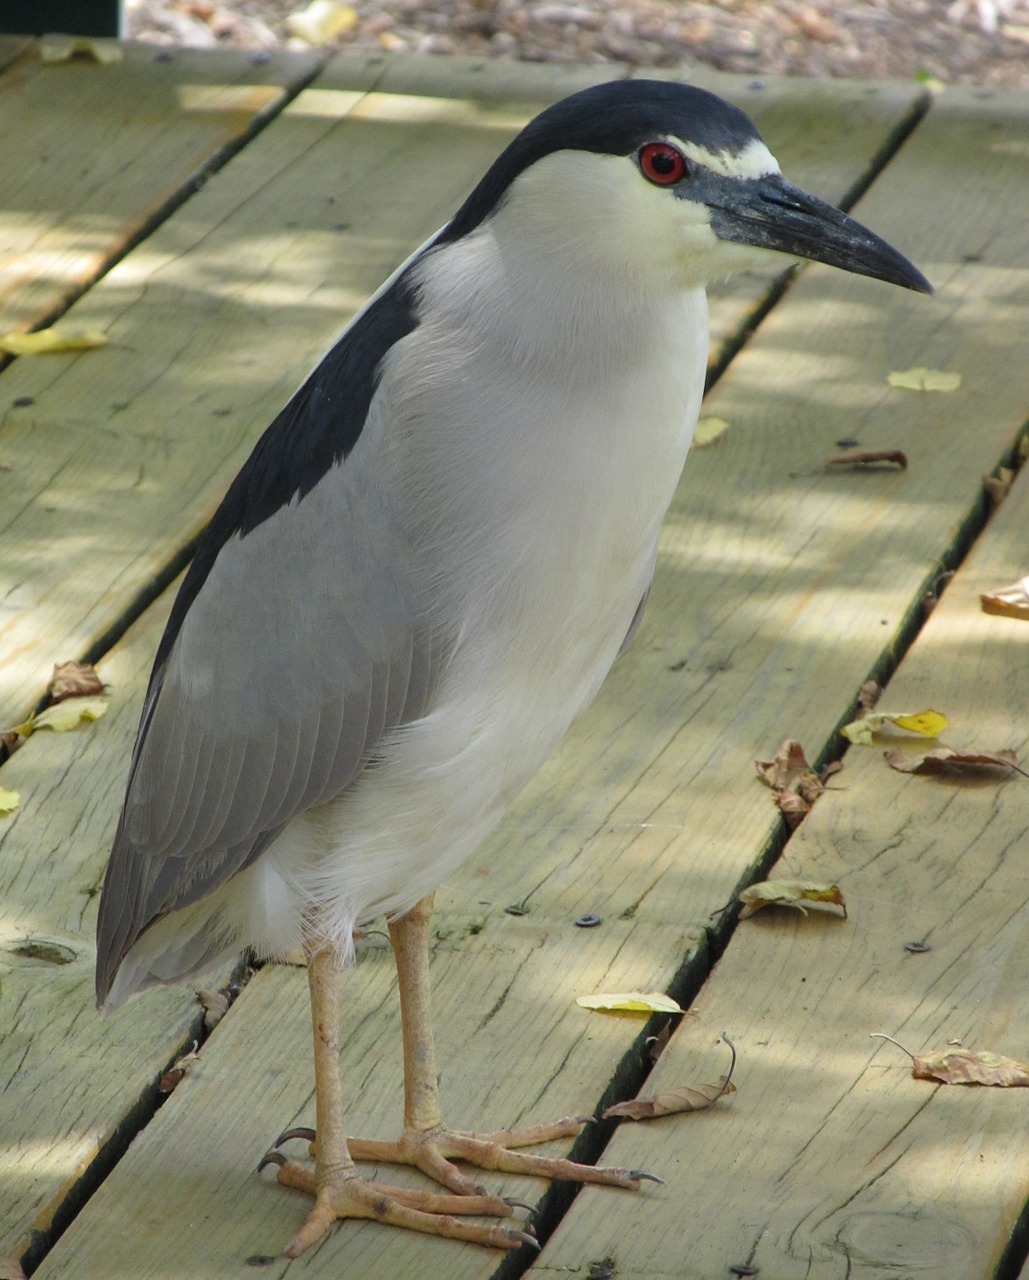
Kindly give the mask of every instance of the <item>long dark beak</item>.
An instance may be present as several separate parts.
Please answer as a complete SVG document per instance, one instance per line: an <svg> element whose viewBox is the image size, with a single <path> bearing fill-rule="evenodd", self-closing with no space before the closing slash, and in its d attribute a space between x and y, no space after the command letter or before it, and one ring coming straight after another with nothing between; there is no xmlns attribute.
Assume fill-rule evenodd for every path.
<svg viewBox="0 0 1029 1280"><path fill-rule="evenodd" d="M720 239L760 247L827 264L924 293L933 293L932 285L903 255L855 220L833 206L803 191L776 174L754 179L713 179L711 192L705 192L705 201L711 209L711 227Z"/></svg>

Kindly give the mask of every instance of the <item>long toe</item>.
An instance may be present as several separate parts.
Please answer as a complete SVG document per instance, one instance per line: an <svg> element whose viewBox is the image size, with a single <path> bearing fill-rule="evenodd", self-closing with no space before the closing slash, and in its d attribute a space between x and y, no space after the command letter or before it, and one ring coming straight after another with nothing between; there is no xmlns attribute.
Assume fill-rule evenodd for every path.
<svg viewBox="0 0 1029 1280"><path fill-rule="evenodd" d="M471 1242L490 1248L513 1249L529 1244L539 1247L529 1231L494 1223L480 1224L467 1221L467 1215L510 1216L511 1206L493 1197L469 1197L412 1191L366 1182L354 1175L349 1175L338 1182L318 1189L313 1207L304 1224L284 1250L289 1257L297 1257L324 1236L336 1221L348 1218L368 1219L418 1232ZM279 1180L294 1186L290 1161L279 1168ZM495 1205L501 1206L498 1215Z"/></svg>
<svg viewBox="0 0 1029 1280"><path fill-rule="evenodd" d="M442 1129L419 1133L408 1130L395 1142L352 1139L348 1143L351 1156L356 1160L405 1164L416 1167L439 1184L460 1195L473 1196L480 1193L479 1185L451 1162L460 1161L481 1169L514 1174L526 1174L545 1178L638 1189L642 1180L662 1182L657 1176L641 1170L586 1165L563 1158L534 1155L524 1151L525 1147L575 1135L589 1117L565 1117L552 1124L513 1130L500 1130L481 1134Z"/></svg>

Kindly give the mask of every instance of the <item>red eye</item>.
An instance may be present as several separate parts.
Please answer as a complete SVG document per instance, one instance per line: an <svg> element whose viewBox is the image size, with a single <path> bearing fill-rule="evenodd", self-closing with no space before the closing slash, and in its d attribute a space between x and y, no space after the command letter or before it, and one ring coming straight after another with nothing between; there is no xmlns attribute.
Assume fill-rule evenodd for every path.
<svg viewBox="0 0 1029 1280"><path fill-rule="evenodd" d="M638 153L638 160L643 174L649 181L662 186L670 186L684 178L687 172L687 164L682 154L671 143L655 142L644 145Z"/></svg>

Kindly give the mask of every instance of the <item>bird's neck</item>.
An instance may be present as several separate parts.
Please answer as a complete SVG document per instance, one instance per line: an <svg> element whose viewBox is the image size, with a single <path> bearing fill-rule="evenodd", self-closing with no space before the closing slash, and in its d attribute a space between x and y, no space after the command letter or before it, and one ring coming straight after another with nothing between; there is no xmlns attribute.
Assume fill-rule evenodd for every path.
<svg viewBox="0 0 1029 1280"><path fill-rule="evenodd" d="M538 378L602 380L643 359L657 335L667 339L670 317L682 314L684 298L689 294L691 315L707 314L702 290L686 291L669 282L614 270L601 258L593 260L563 234L539 238L512 233L499 221L430 254L418 270L423 313L502 363L518 366Z"/></svg>

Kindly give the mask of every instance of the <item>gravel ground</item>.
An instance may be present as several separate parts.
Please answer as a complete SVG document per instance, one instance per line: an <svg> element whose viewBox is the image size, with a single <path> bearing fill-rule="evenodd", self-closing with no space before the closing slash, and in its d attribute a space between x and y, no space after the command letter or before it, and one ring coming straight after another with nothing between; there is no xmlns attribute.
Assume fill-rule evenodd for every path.
<svg viewBox="0 0 1029 1280"><path fill-rule="evenodd" d="M328 47L559 62L626 62L646 67L695 63L743 73L860 78L934 78L946 84L973 84L1029 89L1029 0L721 0L720 5L678 0L350 0L349 25ZM289 17L303 10L306 2L283 0L127 0L127 36L165 44L210 46L221 44L260 50L284 46L310 47L290 33Z"/></svg>

